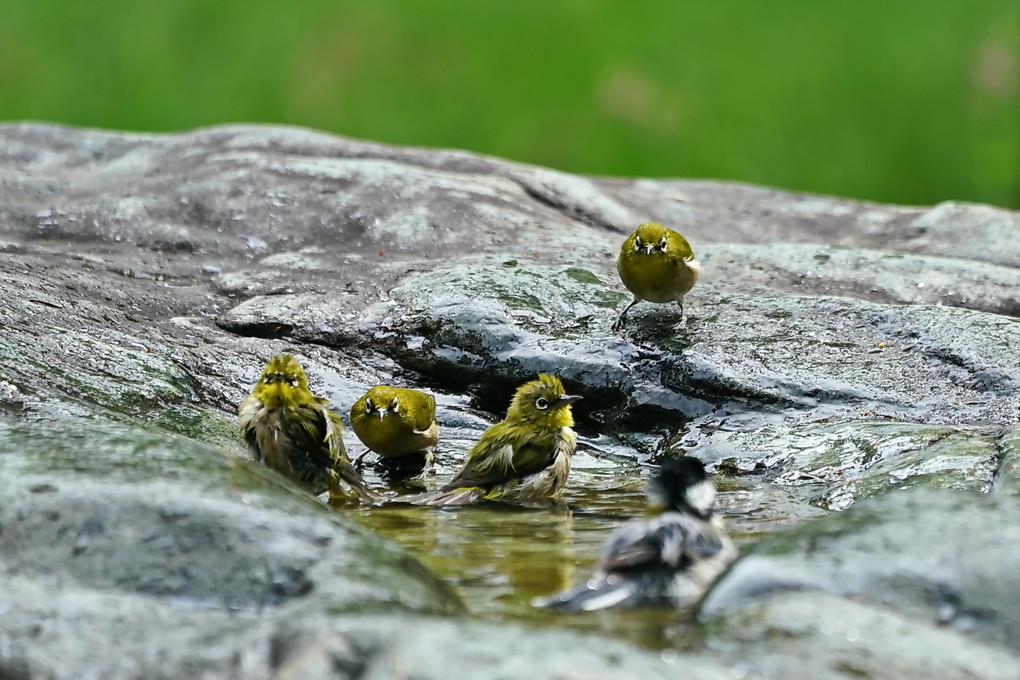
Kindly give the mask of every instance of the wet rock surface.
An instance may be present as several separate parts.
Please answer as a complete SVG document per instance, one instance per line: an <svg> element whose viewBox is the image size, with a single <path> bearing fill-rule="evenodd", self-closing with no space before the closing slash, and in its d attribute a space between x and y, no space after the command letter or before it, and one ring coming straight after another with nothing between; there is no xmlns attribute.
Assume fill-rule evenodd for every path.
<svg viewBox="0 0 1020 680"><path fill-rule="evenodd" d="M784 591L819 590L884 607L930 624L965 632L973 637L1020 651L1020 577L1012 565L1020 539L1020 506L1010 497L918 488L871 498L839 515L833 515L759 541L719 580L700 605L701 617L711 619L744 607L748 602Z"/></svg>
<svg viewBox="0 0 1020 680"><path fill-rule="evenodd" d="M1016 679L1019 656L1003 647L972 639L882 607L875 607L820 592L788 592L781 596L759 600L707 624L706 644L719 650L737 672L747 677L823 679L836 678L936 678L954 679L987 678Z"/></svg>
<svg viewBox="0 0 1020 680"><path fill-rule="evenodd" d="M0 125L0 502L0 674L49 677L80 667L103 675L336 677L439 676L438 658L495 659L484 672L526 678L533 669L486 643L497 624L424 618L461 611L455 595L407 553L356 526L347 515L405 544L466 596L470 609L554 589L588 567L603 535L638 509L644 464L687 452L713 465L731 527L750 554L731 571L701 610L706 618L727 588L744 594L745 572L763 559L795 581L813 564L812 589L737 598L706 622L707 647L682 638L651 643L662 655L565 632L562 646L531 639L528 628L499 624L499 636L577 678L671 674L672 646L691 672L793 677L798 658L824 677L933 677L916 659L937 652L948 677L996 677L997 660L1016 658L1019 623L1005 613L1016 555L1017 437L1020 379L1020 214L953 202L929 208L887 206L714 182L592 179L459 152L388 147L295 129L235 125L176 135L123 134L36 125ZM233 411L270 356L284 350L299 354L313 385L343 413L371 385L384 381L436 391L443 436L438 478L451 474L477 434L504 410L511 388L540 370L554 371L586 399L575 409L581 446L568 495L575 519L487 514L451 516L327 512L277 476L244 460ZM652 219L687 235L704 266L683 327L676 306L637 305L619 334L609 328L629 297L616 277L613 258L626 233ZM484 579L446 570L438 555L447 539L500 541L500 530L517 546L521 561ZM815 633L840 618L883 633L863 662L848 638ZM940 565L943 581L893 571L909 562ZM389 624L417 642L399 647L381 641ZM457 564L485 559L464 548ZM122 640L122 655L106 653L109 640ZM517 605L494 604L495 620Z"/></svg>
<svg viewBox="0 0 1020 680"><path fill-rule="evenodd" d="M158 673L176 677L238 663L238 671L257 668L258 659L233 659L234 655L259 654L255 638L271 633L275 620L298 616L305 607L324 607L336 612L391 611L448 615L462 611L462 604L446 585L395 544L385 541L274 478L264 468L188 438L87 418L72 418L55 421L0 425L0 606L2 614L3 663L20 659L41 677L92 673L154 675L153 660L136 656L158 654L168 665ZM244 650L233 637L250 640Z"/></svg>

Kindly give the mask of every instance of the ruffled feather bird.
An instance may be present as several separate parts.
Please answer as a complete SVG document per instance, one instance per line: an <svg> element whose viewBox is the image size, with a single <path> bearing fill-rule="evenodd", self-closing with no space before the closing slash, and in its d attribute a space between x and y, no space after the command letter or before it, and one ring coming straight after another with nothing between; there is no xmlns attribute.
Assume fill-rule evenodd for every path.
<svg viewBox="0 0 1020 680"><path fill-rule="evenodd" d="M270 359L252 393L239 403L238 412L240 429L254 458L291 479L305 486L315 494L329 491L331 498L357 498L368 503L382 498L370 490L349 460L342 438L342 423L340 417L327 407L328 401L310 392L306 375L300 363L289 353Z"/></svg>

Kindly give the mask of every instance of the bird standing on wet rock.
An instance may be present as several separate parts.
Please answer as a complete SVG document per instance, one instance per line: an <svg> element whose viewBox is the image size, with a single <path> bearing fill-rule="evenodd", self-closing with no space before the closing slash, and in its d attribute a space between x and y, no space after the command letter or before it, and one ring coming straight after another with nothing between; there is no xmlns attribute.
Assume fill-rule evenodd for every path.
<svg viewBox="0 0 1020 680"><path fill-rule="evenodd" d="M693 605L736 556L736 551L714 510L715 489L699 459L687 457L665 462L649 486L649 517L630 520L614 533L603 546L597 571L593 578L570 590L532 602L536 606L565 611L593 611L613 607L666 606L681 607Z"/></svg>
<svg viewBox="0 0 1020 680"><path fill-rule="evenodd" d="M436 404L434 396L415 390L379 385L372 388L354 404L350 412L352 429L364 445L383 458L397 458L424 451L430 459L438 441L439 430L436 418Z"/></svg>
<svg viewBox="0 0 1020 680"><path fill-rule="evenodd" d="M627 313L632 306L643 300L654 303L664 303L677 302L681 309L681 324L687 319L684 304L684 295L691 290L697 280L700 270L700 265L686 239L678 233L658 223L644 223L623 243L617 261L617 269L623 283L634 296L633 300L623 311L613 326L614 331L622 328Z"/></svg>
<svg viewBox="0 0 1020 680"><path fill-rule="evenodd" d="M519 387L512 400L504 420L490 427L468 453L464 467L452 480L437 492L417 500L431 505L454 505L474 503L486 500L530 505L547 503L558 495L566 483L576 445L571 407L580 397L566 394L561 381L553 375L540 374L538 378Z"/></svg>
<svg viewBox="0 0 1020 680"><path fill-rule="evenodd" d="M239 403L238 412L240 429L255 459L295 481L301 483L317 494L328 490L331 498L349 498L353 496L368 502L379 500L379 496L370 490L350 462L341 436L342 424L338 415L327 407L328 400L313 395L310 391L305 373L299 362L288 354L273 357L267 364L252 393Z"/></svg>

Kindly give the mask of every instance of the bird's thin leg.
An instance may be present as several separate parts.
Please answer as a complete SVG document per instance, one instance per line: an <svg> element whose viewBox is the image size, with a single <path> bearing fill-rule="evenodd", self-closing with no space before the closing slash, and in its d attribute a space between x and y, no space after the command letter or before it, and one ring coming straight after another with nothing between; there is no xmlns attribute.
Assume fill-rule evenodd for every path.
<svg viewBox="0 0 1020 680"><path fill-rule="evenodd" d="M366 451L359 456L354 463L354 467L360 470L363 465L363 460L368 453L370 452L366 450Z"/></svg>
<svg viewBox="0 0 1020 680"><path fill-rule="evenodd" d="M613 325L611 330L617 331L622 329L625 318L628 311L632 307L640 301L636 296L631 303L625 308L616 321Z"/></svg>
<svg viewBox="0 0 1020 680"><path fill-rule="evenodd" d="M682 295L678 301L678 305L681 311L681 317L676 327L681 328L685 326L687 322L687 312L685 303L685 299Z"/></svg>

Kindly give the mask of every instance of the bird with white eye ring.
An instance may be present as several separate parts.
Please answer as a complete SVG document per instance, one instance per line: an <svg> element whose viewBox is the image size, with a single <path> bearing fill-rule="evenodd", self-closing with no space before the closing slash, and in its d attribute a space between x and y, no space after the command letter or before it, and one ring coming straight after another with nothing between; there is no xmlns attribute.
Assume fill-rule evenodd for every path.
<svg viewBox="0 0 1020 680"><path fill-rule="evenodd" d="M659 304L677 302L681 310L681 326L686 320L685 296L695 284L700 272L700 263L694 255L690 245L682 235L658 223L646 223L641 225L622 244L617 260L617 270L624 285L634 296L633 300L623 311L613 325L613 330L620 330L623 326L628 311L641 300Z"/></svg>
<svg viewBox="0 0 1020 680"><path fill-rule="evenodd" d="M472 504L487 501L495 501L530 506L545 506L555 503L567 480L571 467L571 459L576 447L571 408L582 397L566 394L561 381L553 375L539 374L538 379L523 384L516 391L504 419L488 428L468 453L464 466L453 479L437 492L403 500L407 502L439 506Z"/></svg>
<svg viewBox="0 0 1020 680"><path fill-rule="evenodd" d="M350 415L352 428L359 439L370 451L385 459L395 459L418 454L423 454L428 462L432 462L439 437L439 427L436 418L436 402L434 396L417 390L381 385L377 385L368 390L351 408ZM359 457L355 464L359 465L367 452Z"/></svg>

